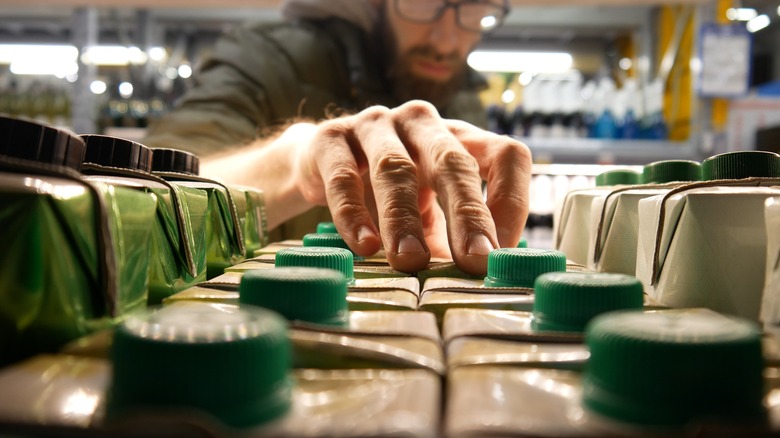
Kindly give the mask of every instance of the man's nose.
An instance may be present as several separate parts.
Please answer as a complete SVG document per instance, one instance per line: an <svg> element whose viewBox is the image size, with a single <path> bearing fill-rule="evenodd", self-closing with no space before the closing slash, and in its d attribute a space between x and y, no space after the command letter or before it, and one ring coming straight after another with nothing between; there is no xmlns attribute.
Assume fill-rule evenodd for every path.
<svg viewBox="0 0 780 438"><path fill-rule="evenodd" d="M448 54L456 50L458 46L459 36L459 30L457 22L456 12L454 8L447 8L439 19L433 23L429 37L431 45L436 48L439 53Z"/></svg>

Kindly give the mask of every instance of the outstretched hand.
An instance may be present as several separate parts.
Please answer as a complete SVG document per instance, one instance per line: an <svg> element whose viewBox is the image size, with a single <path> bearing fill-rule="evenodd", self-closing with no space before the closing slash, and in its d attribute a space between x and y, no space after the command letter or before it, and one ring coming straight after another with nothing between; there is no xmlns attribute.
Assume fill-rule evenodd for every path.
<svg viewBox="0 0 780 438"><path fill-rule="evenodd" d="M432 105L422 101L412 101L396 108L372 107L354 115L326 121L316 125L292 125L298 141L294 142L294 159L291 168L294 185L308 204L329 205L336 226L345 241L357 255L372 255L383 245L392 268L407 272L414 272L425 268L432 257L451 257L463 271L473 274L485 274L488 253L495 248L517 246L528 214L528 195L531 172L531 153L525 145L509 137L496 135L461 121L442 119ZM483 196L482 181L487 181L487 199ZM277 141L289 140L289 134L283 134Z"/></svg>

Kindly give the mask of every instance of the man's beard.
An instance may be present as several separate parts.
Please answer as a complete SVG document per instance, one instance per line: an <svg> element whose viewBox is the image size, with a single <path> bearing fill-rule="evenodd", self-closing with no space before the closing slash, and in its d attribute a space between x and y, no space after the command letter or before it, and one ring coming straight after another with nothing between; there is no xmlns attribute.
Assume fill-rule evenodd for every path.
<svg viewBox="0 0 780 438"><path fill-rule="evenodd" d="M456 53L444 54L439 53L430 45L416 46L397 57L397 45L389 26L382 26L381 41L384 50L379 53L387 53L385 70L394 97L401 102L417 99L428 101L441 111L449 104L456 92L462 88L466 72L465 64L459 58ZM438 63L445 63L452 66L454 72L451 78L445 81L430 79L415 75L412 71L412 63L415 58L422 58Z"/></svg>

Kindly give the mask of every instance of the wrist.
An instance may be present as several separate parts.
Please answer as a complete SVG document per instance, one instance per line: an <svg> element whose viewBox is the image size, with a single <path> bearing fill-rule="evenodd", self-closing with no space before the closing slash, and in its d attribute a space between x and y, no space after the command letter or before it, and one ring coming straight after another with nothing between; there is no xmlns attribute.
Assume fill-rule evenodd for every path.
<svg viewBox="0 0 780 438"><path fill-rule="evenodd" d="M300 173L298 169L301 165L298 161L311 140L317 126L310 123L295 123L276 136L259 139L240 150L230 154L209 159L202 163L201 173L205 176L218 178L229 184L250 186L263 190L265 199L268 227L272 229L284 222L312 207L312 203L305 199L300 189L299 177Z"/></svg>
<svg viewBox="0 0 780 438"><path fill-rule="evenodd" d="M316 130L316 124L300 122L290 125L277 137L267 142L264 149L267 154L263 156L263 165L256 169L258 173L262 172L264 183L261 188L266 192L267 215L268 227L272 229L286 221L310 209L313 203L305 197L302 188L302 177L301 166L307 166L308 160L304 160L306 151Z"/></svg>

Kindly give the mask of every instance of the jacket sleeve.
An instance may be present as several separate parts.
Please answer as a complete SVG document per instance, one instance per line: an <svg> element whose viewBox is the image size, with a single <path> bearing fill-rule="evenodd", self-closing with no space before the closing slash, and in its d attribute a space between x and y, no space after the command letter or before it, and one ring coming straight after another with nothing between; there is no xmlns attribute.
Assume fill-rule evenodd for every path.
<svg viewBox="0 0 780 438"><path fill-rule="evenodd" d="M204 156L222 151L229 147L247 143L254 138L258 124L268 124L269 120L262 89L241 76L239 72L228 65L216 65L202 72L196 86L187 93L174 109L151 125L143 142L149 147L165 147L186 150L200 156Z"/></svg>
<svg viewBox="0 0 780 438"><path fill-rule="evenodd" d="M273 26L254 25L239 28L219 41L198 72L195 86L186 93L173 110L151 125L144 142L151 147L168 147L187 150L202 157L250 142L266 129L284 123L297 116L311 117L317 114L302 112L302 105L313 96L319 100L331 98L329 93L322 91L337 86L337 51L332 40L323 36L315 26L281 24Z"/></svg>

